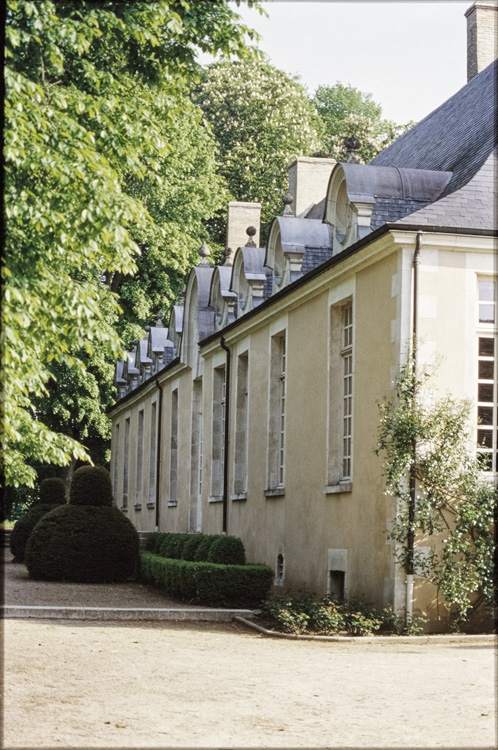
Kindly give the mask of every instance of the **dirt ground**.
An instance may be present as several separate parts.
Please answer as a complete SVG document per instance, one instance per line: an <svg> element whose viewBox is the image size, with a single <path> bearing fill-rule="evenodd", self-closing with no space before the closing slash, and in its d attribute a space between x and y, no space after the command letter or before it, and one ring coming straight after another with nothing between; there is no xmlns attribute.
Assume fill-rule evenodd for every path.
<svg viewBox="0 0 498 750"><path fill-rule="evenodd" d="M494 643L479 638L441 642L427 640L405 643L394 638L340 643L270 639L235 624L160 622L127 623L26 620L4 620L4 689L3 746L4 750L42 748L495 748ZM91 589L63 584L39 584L27 581L23 566L15 566L6 593L6 603L45 604L59 588L66 604L90 604ZM135 584L122 584L126 588L94 591L110 606L113 595L135 607L141 596ZM150 593L156 607L155 592L143 592L146 602Z"/></svg>

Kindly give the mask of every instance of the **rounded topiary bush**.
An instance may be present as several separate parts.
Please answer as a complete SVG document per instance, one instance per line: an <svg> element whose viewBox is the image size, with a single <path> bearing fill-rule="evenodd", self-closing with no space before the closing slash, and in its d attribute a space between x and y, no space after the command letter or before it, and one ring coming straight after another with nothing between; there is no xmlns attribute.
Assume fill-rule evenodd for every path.
<svg viewBox="0 0 498 750"><path fill-rule="evenodd" d="M207 561L213 563L228 565L245 565L246 561L245 549L241 539L237 537L223 535L216 538L210 546Z"/></svg>
<svg viewBox="0 0 498 750"><path fill-rule="evenodd" d="M65 490L65 482L60 478L54 477L52 478L47 478L42 481L40 485L39 500L38 502L44 504L52 504L56 505L66 503Z"/></svg>
<svg viewBox="0 0 498 750"><path fill-rule="evenodd" d="M182 549L187 537L187 534L181 533L165 533L164 539L159 548L159 554L166 558L177 559L181 558Z"/></svg>
<svg viewBox="0 0 498 750"><path fill-rule="evenodd" d="M14 557L17 562L23 562L25 555L25 551L28 540L39 520L50 511L60 506L57 504L43 504L38 502L23 516L18 520L14 526L10 536L10 549Z"/></svg>
<svg viewBox="0 0 498 750"><path fill-rule="evenodd" d="M194 561L197 550L199 546L203 540L203 534L190 534L183 547L182 552L182 559L189 561Z"/></svg>
<svg viewBox="0 0 498 750"><path fill-rule="evenodd" d="M208 558L209 552L211 547L214 542L220 535L209 535L205 534L207 535L202 535L203 537L202 541L197 548L194 558L195 561L206 562Z"/></svg>
<svg viewBox="0 0 498 750"><path fill-rule="evenodd" d="M85 466L76 470L73 475L71 483L69 501L70 505L99 506L112 506L113 501L112 492L112 485L109 473L104 467L96 466Z"/></svg>
<svg viewBox="0 0 498 750"><path fill-rule="evenodd" d="M123 581L135 573L139 554L139 541L138 534L132 523L121 511L114 507L105 507L65 505L54 509L45 515L39 522L29 538L25 555L25 562L31 576L36 579L94 583Z"/></svg>
<svg viewBox="0 0 498 750"><path fill-rule="evenodd" d="M157 554L159 553L159 549L164 535L162 532L152 532L147 535L145 542L145 550Z"/></svg>

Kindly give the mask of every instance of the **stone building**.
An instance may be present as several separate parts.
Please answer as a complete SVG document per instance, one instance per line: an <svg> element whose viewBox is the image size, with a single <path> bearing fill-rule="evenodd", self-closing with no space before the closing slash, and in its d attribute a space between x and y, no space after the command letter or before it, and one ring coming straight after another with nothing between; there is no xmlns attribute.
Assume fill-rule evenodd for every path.
<svg viewBox="0 0 498 750"><path fill-rule="evenodd" d="M479 41L497 16L497 4L475 3L468 11L470 78L463 88L368 164L303 158L291 165L283 215L273 218L266 247L259 247L259 204L229 204L226 264L212 267L206 245L187 280L184 300L174 306L166 323L159 319L115 370L119 399L110 412L113 424L112 473L115 500L140 531L226 532L243 538L249 560L267 563L275 570L276 591L305 585L318 595L364 596L378 606L405 607L407 575L396 565L386 531L396 511L396 500L385 495L381 459L374 454L379 420L378 401L394 397L393 383L407 357L412 333L416 326L421 367L439 361L433 386L437 392L472 399L481 450L489 455L490 480L498 476L496 265L496 63L480 55ZM415 604L437 619L434 590L421 577L415 576ZM487 361L485 380L480 379L479 362Z"/></svg>

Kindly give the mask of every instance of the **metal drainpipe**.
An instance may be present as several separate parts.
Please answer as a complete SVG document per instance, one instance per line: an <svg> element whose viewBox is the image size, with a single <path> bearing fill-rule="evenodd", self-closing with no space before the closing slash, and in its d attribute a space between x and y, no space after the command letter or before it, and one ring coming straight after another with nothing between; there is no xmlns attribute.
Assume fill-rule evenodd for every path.
<svg viewBox="0 0 498 750"><path fill-rule="evenodd" d="M231 353L229 348L226 344L223 335L220 340L221 346L227 354L226 363L225 388L225 417L224 446L223 479L223 532L226 533L228 529L228 475L229 441L229 426L230 404L230 384L231 362Z"/></svg>
<svg viewBox="0 0 498 750"><path fill-rule="evenodd" d="M155 523L156 531L160 530L159 529L160 510L159 507L160 485L160 479L161 471L160 473L161 461L161 443L162 421L163 390L157 378L155 382L159 392L158 424L157 431L156 462L156 476L155 499L156 508L155 513Z"/></svg>
<svg viewBox="0 0 498 750"><path fill-rule="evenodd" d="M406 595L406 628L411 624L413 616L414 561L414 544L415 534L412 527L415 517L416 487L416 467L415 463L416 453L416 437L412 444L412 462L409 480L409 498L408 517L409 529L406 540L407 546ZM412 322L412 357L413 375L416 376L417 358L417 337L418 331L417 327L418 311L418 271L422 232L417 232L415 248L413 259L413 299ZM413 388L413 403L415 403L416 390L414 381Z"/></svg>

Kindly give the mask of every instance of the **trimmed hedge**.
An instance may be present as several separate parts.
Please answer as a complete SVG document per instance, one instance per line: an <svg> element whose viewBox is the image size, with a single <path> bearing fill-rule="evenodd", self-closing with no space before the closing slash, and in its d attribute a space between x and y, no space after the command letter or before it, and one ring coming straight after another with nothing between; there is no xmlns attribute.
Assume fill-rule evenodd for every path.
<svg viewBox="0 0 498 750"><path fill-rule="evenodd" d="M73 475L71 483L69 501L70 505L87 506L112 506L113 502L112 491L112 485L109 473L104 467L98 466L85 466L76 470Z"/></svg>
<svg viewBox="0 0 498 750"><path fill-rule="evenodd" d="M246 558L244 546L240 538L221 534L215 535L192 533L154 532L147 535L145 546L145 550L169 559L181 559L189 561L210 562L221 564L242 565L246 564Z"/></svg>
<svg viewBox="0 0 498 750"><path fill-rule="evenodd" d="M211 547L215 540L219 538L222 535L202 535L203 539L196 552L194 558L195 561L202 562L207 562L209 554Z"/></svg>
<svg viewBox="0 0 498 750"><path fill-rule="evenodd" d="M65 488L65 482L60 478L54 477L43 479L40 485L39 498L39 504L51 504L56 505L66 503Z"/></svg>
<svg viewBox="0 0 498 750"><path fill-rule="evenodd" d="M178 533L167 533L159 547L159 552L157 553L166 558L181 559L183 546L188 540L188 534Z"/></svg>
<svg viewBox="0 0 498 750"><path fill-rule="evenodd" d="M189 536L190 538L186 540L183 550L182 556L184 560L189 561L194 561L197 550L203 540L203 534L190 534Z"/></svg>
<svg viewBox="0 0 498 750"><path fill-rule="evenodd" d="M168 595L188 602L218 607L226 607L249 608L258 606L267 595L273 582L274 573L267 565L221 565L213 563L168 559L146 551L140 554L139 571L140 576L144 581L161 589Z"/></svg>
<svg viewBox="0 0 498 750"><path fill-rule="evenodd" d="M245 549L241 539L233 536L224 535L215 539L211 545L208 553L207 562L228 565L245 565L246 561Z"/></svg>
<svg viewBox="0 0 498 750"><path fill-rule="evenodd" d="M139 554L139 542L138 533L129 519L115 507L106 507L63 505L52 510L41 518L32 533L26 546L25 561L31 576L36 579L94 583L124 581L136 572Z"/></svg>
<svg viewBox="0 0 498 750"><path fill-rule="evenodd" d="M145 541L145 550L158 554L159 548L165 534L161 532L152 532L146 536Z"/></svg>
<svg viewBox="0 0 498 750"><path fill-rule="evenodd" d="M10 536L10 550L17 562L23 562L25 555L26 546L30 536L40 519L49 512L61 506L58 504L37 503L30 509L16 522Z"/></svg>

